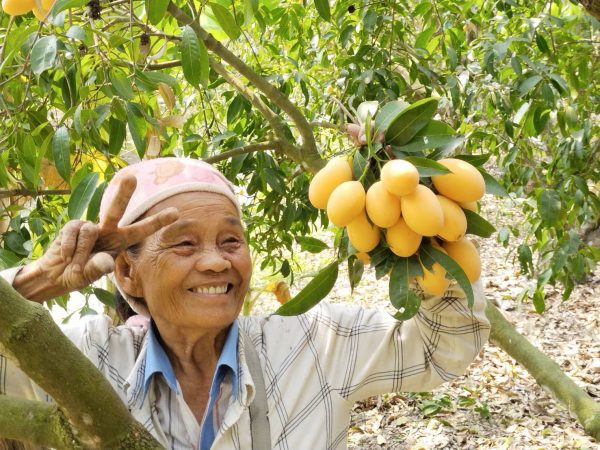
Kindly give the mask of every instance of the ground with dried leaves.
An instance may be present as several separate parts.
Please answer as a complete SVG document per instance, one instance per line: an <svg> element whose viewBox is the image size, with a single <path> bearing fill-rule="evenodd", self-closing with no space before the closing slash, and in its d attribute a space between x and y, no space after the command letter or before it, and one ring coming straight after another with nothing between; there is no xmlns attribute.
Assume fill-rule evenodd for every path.
<svg viewBox="0 0 600 450"><path fill-rule="evenodd" d="M429 393L404 393L381 395L356 404L352 414L348 445L349 449L545 449L600 449L600 445L585 434L582 428L563 406L537 385L534 379L510 357L496 346L488 344L464 376ZM568 302L562 302L559 289L550 292L545 315L537 315L529 303L518 304L514 298L532 282L521 276L510 247L504 248L491 238L478 241L483 264L487 296L495 298L507 316L528 339L560 365L564 371L600 403L600 269L575 290ZM331 302L350 303L392 311L387 298L387 279L376 280L373 271L367 270L360 285L351 293L346 273L341 270L337 284L327 300ZM490 201L482 214L498 226L521 221L518 204ZM302 266L313 268L323 266L330 255L321 255L302 262ZM255 307L260 311L274 311L273 302L261 300Z"/></svg>

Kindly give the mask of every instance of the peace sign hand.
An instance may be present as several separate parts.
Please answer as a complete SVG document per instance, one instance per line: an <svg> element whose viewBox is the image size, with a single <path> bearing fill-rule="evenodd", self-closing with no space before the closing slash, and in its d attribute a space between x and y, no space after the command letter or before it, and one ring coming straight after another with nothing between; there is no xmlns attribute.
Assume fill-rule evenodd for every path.
<svg viewBox="0 0 600 450"><path fill-rule="evenodd" d="M114 267L114 258L122 251L146 238L165 226L177 220L179 214L175 208L169 208L133 224L121 227L118 224L123 215L136 187L136 180L134 176L124 176L118 186L116 194L100 224L77 220L69 221L61 230L57 238L42 257L22 269L13 282L13 287L28 299L40 302L86 287L104 275L111 272Z"/></svg>

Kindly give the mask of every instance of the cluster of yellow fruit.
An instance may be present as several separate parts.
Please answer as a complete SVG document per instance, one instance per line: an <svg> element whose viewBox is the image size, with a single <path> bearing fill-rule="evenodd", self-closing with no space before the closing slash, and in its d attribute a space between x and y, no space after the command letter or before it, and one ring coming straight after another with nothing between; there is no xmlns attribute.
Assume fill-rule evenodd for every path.
<svg viewBox="0 0 600 450"><path fill-rule="evenodd" d="M14 16L26 14L32 11L39 21L44 21L55 0L2 0L2 8L5 13Z"/></svg>
<svg viewBox="0 0 600 450"><path fill-rule="evenodd" d="M476 211L478 200L485 194L485 182L480 172L468 162L453 158L447 158L436 161L448 169L450 173L431 176L432 182L437 194L428 187L419 183L419 174L417 168L407 160L390 160L382 167L380 180L371 185L366 192L361 182L353 179L352 163L347 157L335 157L315 175L309 187L309 200L315 208L326 209L329 220L338 227L346 227L349 240L359 253L357 257L362 261L368 260L366 253L376 248L381 238L381 229L385 229L385 239L391 251L401 257L409 257L417 253L424 237L436 237L442 240L441 247L434 238L432 244L455 260L472 282L479 278L481 269L478 251L472 242L464 237L467 229L467 221L463 208ZM423 267L424 277L417 277L417 282L426 293L439 295L447 289L450 281L445 278L446 272L442 266L435 262L430 271Z"/></svg>

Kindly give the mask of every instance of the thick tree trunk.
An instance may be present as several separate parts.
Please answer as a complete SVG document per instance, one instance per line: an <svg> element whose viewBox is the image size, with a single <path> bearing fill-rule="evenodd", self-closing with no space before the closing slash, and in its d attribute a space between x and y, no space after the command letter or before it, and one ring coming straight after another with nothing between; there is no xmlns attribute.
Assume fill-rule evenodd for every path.
<svg viewBox="0 0 600 450"><path fill-rule="evenodd" d="M23 438L18 424L10 424L11 417L17 416L17 411L26 407L30 409L28 416L32 430L37 430L40 436L50 432L59 443L69 436L66 430L77 439L70 448L84 448L158 449L162 448L146 430L135 420L106 379L57 327L49 313L43 306L25 299L0 276L0 344L21 369L56 401L60 409L45 408L36 402L17 404L8 397L2 396L0 404L3 419L0 423L0 436L24 440L41 445L45 440L44 436L37 441ZM54 447L57 441L46 443ZM4 415L6 409L14 412Z"/></svg>
<svg viewBox="0 0 600 450"><path fill-rule="evenodd" d="M587 434L600 441L600 404L595 401L570 379L560 368L556 363L534 346L522 335L514 327L502 314L494 304L488 301L486 310L486 314L491 323L491 331L490 340L511 356L529 372L541 386L547 388L565 405L571 413L575 414Z"/></svg>
<svg viewBox="0 0 600 450"><path fill-rule="evenodd" d="M578 0L581 5L586 9L588 13L597 19L600 20L600 0Z"/></svg>

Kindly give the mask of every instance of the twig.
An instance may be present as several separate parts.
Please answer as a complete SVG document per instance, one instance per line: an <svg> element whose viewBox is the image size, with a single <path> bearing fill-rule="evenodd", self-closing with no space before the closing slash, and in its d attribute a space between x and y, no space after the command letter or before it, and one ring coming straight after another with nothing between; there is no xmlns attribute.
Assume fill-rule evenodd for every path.
<svg viewBox="0 0 600 450"><path fill-rule="evenodd" d="M334 129L343 132L347 131L346 130L346 125L342 125L336 124L330 122L322 121L312 121L314 122L310 122L310 126L314 128L323 128Z"/></svg>
<svg viewBox="0 0 600 450"><path fill-rule="evenodd" d="M71 189L60 189L40 190L18 189L10 189L6 190L0 190L0 198L6 198L16 196L20 196L33 197L51 195L67 195L71 193Z"/></svg>
<svg viewBox="0 0 600 450"><path fill-rule="evenodd" d="M214 163L222 161L242 154L251 153L259 151L270 150L280 150L282 146L280 141L272 141L264 143L251 144L229 150L218 155L215 155L202 160L209 163Z"/></svg>

